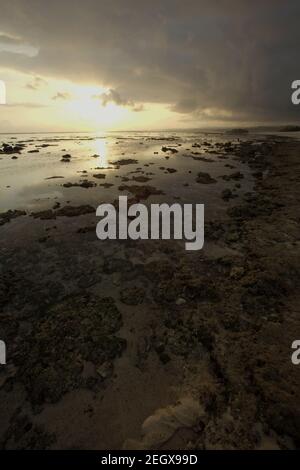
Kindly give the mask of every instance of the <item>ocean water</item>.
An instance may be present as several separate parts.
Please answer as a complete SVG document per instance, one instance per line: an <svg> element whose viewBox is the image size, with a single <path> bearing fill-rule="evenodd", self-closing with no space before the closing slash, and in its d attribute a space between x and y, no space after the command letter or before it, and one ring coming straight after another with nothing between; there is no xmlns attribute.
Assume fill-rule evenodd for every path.
<svg viewBox="0 0 300 470"><path fill-rule="evenodd" d="M237 198L245 192L252 189L253 179L247 165L241 163L232 155L225 153L218 143L232 142L236 143L239 139L250 140L261 139L258 135L233 136L223 132L213 133L180 131L174 132L143 132L116 132L92 134L88 133L64 133L0 135L0 146L4 143L15 145L20 142L25 145L20 154L0 154L0 211L20 209L30 212L51 208L55 203L76 205L89 204L96 206L105 202L113 202L120 195L131 195L128 191L119 189L124 185L149 185L163 192L163 195L150 196L146 202L159 202L205 203L209 215L214 216L227 210L229 204L224 202L220 196L224 188L234 189ZM240 170L244 176L240 182L240 188L236 188L236 181L224 181L221 177ZM208 173L217 181L213 184L200 184L196 182L198 172ZM89 188L77 187L63 187L69 183L79 183L83 181L91 181L97 185ZM115 162L131 158L137 162L116 166ZM131 179L138 176L150 178L147 182L138 182ZM61 162L64 154L71 154L70 162ZM174 148L177 152L161 150L164 146ZM102 180L93 176L99 173L106 175Z"/></svg>

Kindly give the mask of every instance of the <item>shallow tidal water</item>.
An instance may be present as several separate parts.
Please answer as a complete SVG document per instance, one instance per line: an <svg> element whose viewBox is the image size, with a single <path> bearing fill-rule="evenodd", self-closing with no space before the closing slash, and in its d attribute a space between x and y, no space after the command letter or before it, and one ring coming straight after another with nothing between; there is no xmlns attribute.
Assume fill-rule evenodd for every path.
<svg viewBox="0 0 300 470"><path fill-rule="evenodd" d="M157 132L116 132L101 134L65 134L1 135L0 142L14 145L21 143L25 146L20 153L0 155L0 212L17 209L30 212L52 208L54 203L75 205L88 204L95 206L116 200L119 195L130 195L129 191L118 189L123 185L147 185L162 191L164 195L151 195L146 202L159 202L204 203L206 215L216 217L229 207L220 196L224 189L234 189L236 197L251 189L253 181L248 167L234 160L230 153L225 154L220 144L227 142L237 143L239 139L251 140L252 136L232 136L225 133ZM213 184L201 184L196 182L198 172L206 172L217 181ZM241 171L244 178L238 181L223 181L222 176L231 174L236 171ZM65 184L80 184L85 181L92 182L95 186L86 188L79 186L64 187ZM69 162L62 161L62 157L67 154L71 156ZM128 164L119 164L119 160L134 160ZM142 182L136 181L135 177L148 178ZM163 150L163 146L174 150ZM101 173L102 179L96 178Z"/></svg>

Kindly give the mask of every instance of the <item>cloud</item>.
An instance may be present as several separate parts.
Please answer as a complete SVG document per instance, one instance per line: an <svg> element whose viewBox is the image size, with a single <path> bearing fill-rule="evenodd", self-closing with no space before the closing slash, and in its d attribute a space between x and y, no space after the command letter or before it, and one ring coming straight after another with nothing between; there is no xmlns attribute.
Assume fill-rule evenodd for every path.
<svg viewBox="0 0 300 470"><path fill-rule="evenodd" d="M69 93L65 92L57 92L52 98L52 100L67 100L71 99L71 95Z"/></svg>
<svg viewBox="0 0 300 470"><path fill-rule="evenodd" d="M110 102L135 108L137 103L162 103L177 113L210 119L215 117L202 110L213 110L225 121L229 116L246 116L249 121L299 119L299 109L291 104L291 82L299 77L298 53L297 46L300 42L300 30L299 25L300 3L295 0L261 0L257 6L246 0L185 0L153 0L149 2L116 0L112 1L86 0L84 4L79 0L53 0L46 4L40 0L12 0L1 5L0 30L10 37L20 37L38 51L34 57L0 49L0 62L3 66L40 76L62 78L84 83L92 83L110 89L101 99L104 105Z"/></svg>
<svg viewBox="0 0 300 470"><path fill-rule="evenodd" d="M35 57L38 53L38 49L29 44L25 41L19 36L11 34L0 32L0 52L4 51L8 52L12 54L21 54L25 55L29 57Z"/></svg>
<svg viewBox="0 0 300 470"><path fill-rule="evenodd" d="M4 106L7 108L34 108L32 109L39 108L43 108L48 106L45 104L40 103L24 102L16 102L14 103L8 103Z"/></svg>
<svg viewBox="0 0 300 470"><path fill-rule="evenodd" d="M0 33L0 44L5 45L17 45L22 44L22 42L21 38L12 36L8 34L4 33Z"/></svg>
<svg viewBox="0 0 300 470"><path fill-rule="evenodd" d="M100 100L101 104L105 107L108 103L113 103L119 106L130 107L131 107L134 112L140 112L144 111L144 105L142 104L137 104L133 101L128 99L123 98L117 91L113 89L109 89L108 91L99 95L94 95L93 98L96 99Z"/></svg>
<svg viewBox="0 0 300 470"><path fill-rule="evenodd" d="M110 103L113 103L119 106L133 106L134 104L132 101L122 98L120 94L117 91L113 89L109 89L108 91L99 95L94 95L93 98L95 99L99 99L101 102L102 106L106 107L105 106Z"/></svg>
<svg viewBox="0 0 300 470"><path fill-rule="evenodd" d="M171 110L175 112L182 113L190 113L196 111L198 107L198 104L195 98L185 98L181 99L172 106L171 105Z"/></svg>
<svg viewBox="0 0 300 470"><path fill-rule="evenodd" d="M47 107L47 105L39 103L23 102L17 102L13 103L10 103L6 104L6 107L13 108L40 108Z"/></svg>
<svg viewBox="0 0 300 470"><path fill-rule="evenodd" d="M47 84L46 80L40 77L36 76L37 77L33 77L33 79L25 85L26 88L34 91L40 89L42 86Z"/></svg>

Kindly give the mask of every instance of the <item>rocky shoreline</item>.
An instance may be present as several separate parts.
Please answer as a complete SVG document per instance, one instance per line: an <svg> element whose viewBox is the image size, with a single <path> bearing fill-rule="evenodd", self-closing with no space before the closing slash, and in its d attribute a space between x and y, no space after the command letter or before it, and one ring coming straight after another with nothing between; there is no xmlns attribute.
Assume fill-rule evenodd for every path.
<svg viewBox="0 0 300 470"><path fill-rule="evenodd" d="M188 448L211 449L295 448L300 446L300 369L291 364L291 343L300 336L299 267L300 250L299 233L300 165L298 158L300 143L291 140L271 139L261 143L241 142L227 145L224 152L233 154L235 160L249 166L255 182L254 190L245 194L241 200L232 198L232 192L221 193L224 201L233 200L223 220L211 220L206 223L204 251L188 254L180 243L174 241L136 242L126 240L115 245L97 243L93 230L93 208L86 206L60 208L33 213L31 231L27 227L22 240L17 223L22 224L22 211L9 211L0 218L0 225L6 225L12 238L1 247L0 322L1 339L7 343L9 362L0 372L0 448L142 448L183 449ZM54 235L53 223L59 224L57 217L70 216L73 221L66 233ZM197 184L215 184L209 174L200 172ZM242 174L234 168L228 179L238 185ZM138 197L146 191L134 185L133 196ZM30 236L40 230L39 243Z"/></svg>

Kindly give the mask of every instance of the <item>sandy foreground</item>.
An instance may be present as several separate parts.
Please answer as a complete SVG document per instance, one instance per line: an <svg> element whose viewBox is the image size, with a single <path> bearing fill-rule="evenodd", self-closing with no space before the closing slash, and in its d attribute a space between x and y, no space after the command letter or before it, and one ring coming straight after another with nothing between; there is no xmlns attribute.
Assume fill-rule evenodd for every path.
<svg viewBox="0 0 300 470"><path fill-rule="evenodd" d="M247 166L255 184L235 197L234 190L223 188L222 197L226 210L221 218L208 217L205 229L205 247L201 251L187 252L180 241L135 241L99 242L95 235L95 214L90 205L63 206L29 213L6 212L1 214L0 239L0 338L7 343L8 364L0 369L0 446L5 449L135 449L139 448L154 449L288 449L300 446L300 367L291 363L291 343L300 337L299 267L300 263L299 221L300 217L300 142L271 138L256 147L247 142L221 147L224 155L231 153L237 167L229 178L238 189L242 179L238 165ZM139 182L143 189L131 188L134 200L148 199L144 172ZM197 175L197 186L212 184L205 171Z"/></svg>

